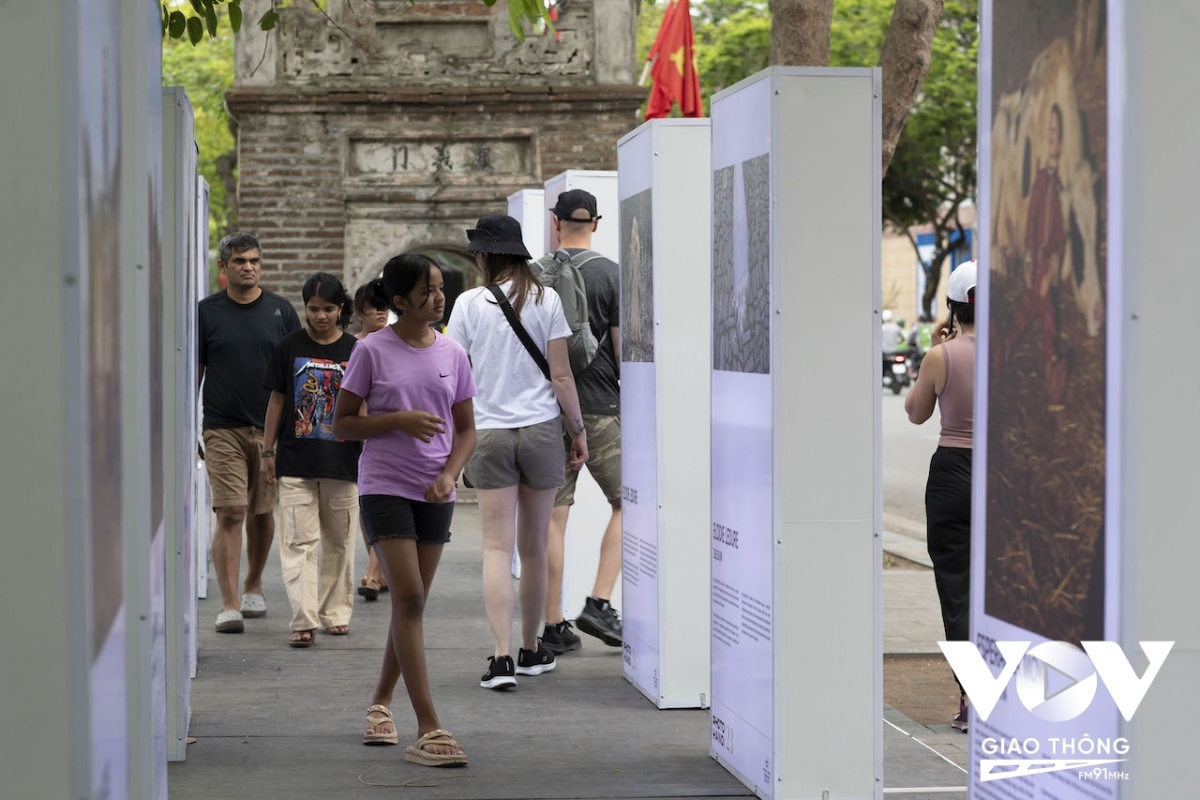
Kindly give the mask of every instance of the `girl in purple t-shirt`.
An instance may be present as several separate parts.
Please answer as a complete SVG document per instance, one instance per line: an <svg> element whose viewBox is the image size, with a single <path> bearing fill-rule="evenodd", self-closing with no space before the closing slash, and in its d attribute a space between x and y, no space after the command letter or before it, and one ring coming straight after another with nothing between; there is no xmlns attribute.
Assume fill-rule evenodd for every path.
<svg viewBox="0 0 1200 800"><path fill-rule="evenodd" d="M365 440L358 473L361 519L370 545L383 568L390 590L392 613L382 670L368 710L364 744L397 744L398 738L390 709L393 691L402 674L418 721L418 740L406 749L406 761L431 766L465 766L468 757L438 721L429 686L423 639L423 609L444 545L449 539L456 482L476 443L473 401L476 390L466 352L458 343L429 327L444 316L445 294L441 269L425 256L404 253L386 263L381 281L386 301L399 318L395 324L359 341L350 359L336 405L334 431L341 438Z"/></svg>

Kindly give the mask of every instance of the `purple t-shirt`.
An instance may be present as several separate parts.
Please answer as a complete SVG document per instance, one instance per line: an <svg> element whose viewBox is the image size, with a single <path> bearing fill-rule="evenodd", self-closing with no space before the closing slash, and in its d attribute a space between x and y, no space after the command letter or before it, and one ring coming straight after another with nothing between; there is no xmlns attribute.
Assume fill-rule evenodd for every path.
<svg viewBox="0 0 1200 800"><path fill-rule="evenodd" d="M340 387L364 399L370 416L398 411L423 410L446 419L445 431L426 443L398 429L365 440L359 462L358 483L359 495L384 494L425 502L425 491L443 470L453 445L452 405L475 396L476 390L466 352L455 340L436 332L434 344L426 348L414 348L403 341L388 327L360 340L353 350Z"/></svg>

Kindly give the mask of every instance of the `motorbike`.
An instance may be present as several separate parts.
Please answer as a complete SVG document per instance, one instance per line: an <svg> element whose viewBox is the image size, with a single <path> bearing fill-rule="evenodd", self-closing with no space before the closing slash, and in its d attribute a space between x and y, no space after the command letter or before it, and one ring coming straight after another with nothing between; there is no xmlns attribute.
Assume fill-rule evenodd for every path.
<svg viewBox="0 0 1200 800"><path fill-rule="evenodd" d="M905 388L912 384L912 376L910 372L910 362L909 355L903 351L894 353L884 353L883 358L883 387L891 389L892 393L897 395Z"/></svg>

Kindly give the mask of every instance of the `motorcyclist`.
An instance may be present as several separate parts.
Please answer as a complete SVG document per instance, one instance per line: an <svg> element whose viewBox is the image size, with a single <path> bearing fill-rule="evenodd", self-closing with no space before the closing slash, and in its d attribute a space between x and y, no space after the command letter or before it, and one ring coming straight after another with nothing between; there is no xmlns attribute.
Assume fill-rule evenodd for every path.
<svg viewBox="0 0 1200 800"><path fill-rule="evenodd" d="M893 312L889 309L885 309L882 313L881 335L882 339L882 351L885 356L901 351L904 341L901 328L893 319Z"/></svg>
<svg viewBox="0 0 1200 800"><path fill-rule="evenodd" d="M914 374L919 372L921 361L932 346L933 328L931 317L927 314L920 314L918 323L908 335L909 354L912 362Z"/></svg>
<svg viewBox="0 0 1200 800"><path fill-rule="evenodd" d="M905 349L905 340L900 327L894 320L893 312L889 309L885 309L882 313L881 335L882 343L882 376L889 381L893 380L892 365L895 354L901 352Z"/></svg>

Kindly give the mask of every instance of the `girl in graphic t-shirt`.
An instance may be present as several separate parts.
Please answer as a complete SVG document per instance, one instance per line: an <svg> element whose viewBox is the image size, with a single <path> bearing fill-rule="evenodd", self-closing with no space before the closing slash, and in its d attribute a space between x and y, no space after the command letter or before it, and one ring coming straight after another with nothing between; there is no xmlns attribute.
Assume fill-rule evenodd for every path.
<svg viewBox="0 0 1200 800"><path fill-rule="evenodd" d="M389 312L386 296L380 279L376 278L358 288L355 293L354 304L355 315L361 326L361 331L356 338L361 339L386 327L388 323ZM388 591L387 583L373 548L368 548L369 559L366 572L357 591L368 602L376 601L380 593Z"/></svg>
<svg viewBox="0 0 1200 800"><path fill-rule="evenodd" d="M264 427L261 468L266 483L278 481L281 530L279 549L284 583L292 610L289 644L294 647L311 647L318 624L335 636L348 633L353 599L354 533L358 527L357 464L361 445L339 439L333 432L334 405L345 368L357 339L343 330L350 317L351 302L341 282L330 273L319 272L308 278L302 289L308 326L285 337L275 350L264 378L264 386L271 391ZM322 553L318 568L318 544Z"/></svg>
<svg viewBox="0 0 1200 800"><path fill-rule="evenodd" d="M429 766L466 765L467 756L448 731L441 728L431 696L424 652L423 611L443 547L449 540L455 485L476 441L472 398L477 394L466 353L458 343L429 327L444 316L445 296L441 270L425 256L404 253L385 264L382 281L384 297L399 319L393 326L361 339L349 363L335 412L335 429L341 437L365 440L359 467L360 510L368 541L378 557L391 592L391 623L381 673L368 710L364 744L395 744L398 738L390 707L396 683L402 674L417 720L417 742L407 748L405 760ZM367 414L358 415L365 402Z"/></svg>

